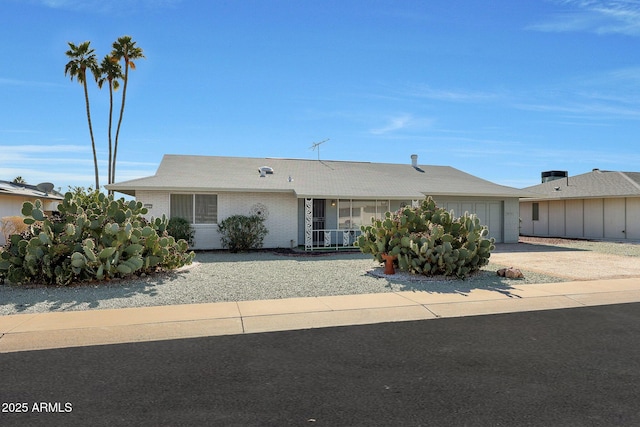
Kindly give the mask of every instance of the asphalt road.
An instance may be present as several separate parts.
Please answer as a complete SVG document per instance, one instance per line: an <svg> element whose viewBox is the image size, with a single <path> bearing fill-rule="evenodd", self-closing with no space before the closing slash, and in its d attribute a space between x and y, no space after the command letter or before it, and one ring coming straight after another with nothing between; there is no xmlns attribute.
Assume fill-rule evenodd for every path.
<svg viewBox="0 0 640 427"><path fill-rule="evenodd" d="M609 426L640 425L640 304L620 305L308 330L0 354L0 426L35 426L206 425L215 426L521 426Z"/></svg>

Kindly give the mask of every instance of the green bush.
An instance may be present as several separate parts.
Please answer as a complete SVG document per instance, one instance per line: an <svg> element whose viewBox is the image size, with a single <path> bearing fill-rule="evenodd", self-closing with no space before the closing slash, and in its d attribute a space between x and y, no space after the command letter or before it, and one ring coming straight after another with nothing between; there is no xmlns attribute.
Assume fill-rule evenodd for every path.
<svg viewBox="0 0 640 427"><path fill-rule="evenodd" d="M487 239L488 229L481 224L477 216L466 213L457 219L449 212L442 208L438 208L429 196L418 208L406 207L393 213L387 212L384 220L372 220L372 225L361 227L362 233L359 237L357 244L362 252L371 254L379 262L383 262L382 253L398 256L394 262L400 270L408 271L415 274L456 276L462 278L488 264L491 251L495 248L493 239Z"/></svg>
<svg viewBox="0 0 640 427"><path fill-rule="evenodd" d="M171 270L191 263L195 256L193 252L188 253L188 243L184 240L176 240L166 232L167 220L164 216L148 222L143 216L147 211L140 202L132 201L126 202L123 198L116 200L97 191L78 189L66 194L55 215L48 217L44 215L41 201L25 202L22 209L25 224L29 225L29 230L21 235L13 234L0 257L0 280L5 278L14 283L35 283L53 285L68 285L75 282L101 280L163 270Z"/></svg>
<svg viewBox="0 0 640 427"><path fill-rule="evenodd" d="M173 217L169 219L167 227L167 233L175 239L178 240L182 239L186 241L190 244L192 244L194 233L190 223L187 219L178 217Z"/></svg>
<svg viewBox="0 0 640 427"><path fill-rule="evenodd" d="M268 234L268 230L264 224L264 219L257 215L248 216L240 215L233 215L220 222L217 228L221 234L221 241L223 248L227 248L232 252L247 251L251 249L257 249L262 247L264 238Z"/></svg>

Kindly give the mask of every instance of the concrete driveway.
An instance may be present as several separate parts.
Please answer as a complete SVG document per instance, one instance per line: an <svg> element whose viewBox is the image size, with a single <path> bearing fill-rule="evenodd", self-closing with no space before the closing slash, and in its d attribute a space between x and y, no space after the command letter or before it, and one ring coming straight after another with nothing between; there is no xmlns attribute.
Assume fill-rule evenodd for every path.
<svg viewBox="0 0 640 427"><path fill-rule="evenodd" d="M494 263L521 269L547 274L572 280L590 280L620 278L636 277L640 278L640 258L635 257L607 254L580 249L549 245L524 243L514 244L498 244L490 259Z"/></svg>

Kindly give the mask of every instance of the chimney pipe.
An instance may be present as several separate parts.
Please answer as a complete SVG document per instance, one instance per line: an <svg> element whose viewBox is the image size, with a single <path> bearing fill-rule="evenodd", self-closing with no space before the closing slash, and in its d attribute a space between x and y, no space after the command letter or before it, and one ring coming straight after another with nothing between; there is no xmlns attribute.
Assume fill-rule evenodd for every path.
<svg viewBox="0 0 640 427"><path fill-rule="evenodd" d="M418 161L417 163L418 156L417 154L413 154L411 155L412 167L417 168L418 166Z"/></svg>

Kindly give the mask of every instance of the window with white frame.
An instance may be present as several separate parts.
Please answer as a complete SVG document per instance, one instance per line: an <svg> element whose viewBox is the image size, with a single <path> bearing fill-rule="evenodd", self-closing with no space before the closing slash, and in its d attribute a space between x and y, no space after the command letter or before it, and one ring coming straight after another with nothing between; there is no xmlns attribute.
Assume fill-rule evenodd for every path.
<svg viewBox="0 0 640 427"><path fill-rule="evenodd" d="M209 194L171 194L170 199L170 217L179 217L187 219L193 224L217 224L217 195Z"/></svg>
<svg viewBox="0 0 640 427"><path fill-rule="evenodd" d="M341 229L358 229L363 225L371 225L371 218L379 219L383 219L390 206L389 200L358 200L342 199L338 201L338 227Z"/></svg>
<svg viewBox="0 0 640 427"><path fill-rule="evenodd" d="M538 221L539 219L539 203L534 202L533 204L532 202L532 220L534 221Z"/></svg>

